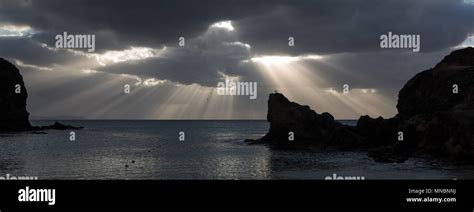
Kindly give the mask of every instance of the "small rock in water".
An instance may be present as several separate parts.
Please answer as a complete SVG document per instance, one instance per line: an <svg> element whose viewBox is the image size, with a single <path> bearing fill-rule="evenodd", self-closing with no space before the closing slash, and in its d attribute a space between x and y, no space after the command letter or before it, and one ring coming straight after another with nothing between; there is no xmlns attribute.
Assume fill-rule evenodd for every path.
<svg viewBox="0 0 474 212"><path fill-rule="evenodd" d="M46 129L47 130L51 129L56 130L69 130L67 129L75 130L79 130L84 128L82 127L77 127L69 125L65 125L58 122L55 122L53 125L47 126L42 127L42 129Z"/></svg>

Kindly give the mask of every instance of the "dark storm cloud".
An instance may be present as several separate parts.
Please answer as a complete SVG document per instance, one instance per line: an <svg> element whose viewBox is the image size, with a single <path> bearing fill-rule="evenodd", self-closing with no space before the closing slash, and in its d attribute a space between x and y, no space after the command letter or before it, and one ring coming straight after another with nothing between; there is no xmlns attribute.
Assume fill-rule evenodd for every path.
<svg viewBox="0 0 474 212"><path fill-rule="evenodd" d="M198 36L205 31L210 24L222 20L233 20L243 41L251 44L258 53L280 52L293 54L316 53L329 53L379 50L379 36L390 31L398 33L421 34L422 40L422 51L434 51L459 44L469 33L473 33L474 6L453 0L388 0L384 1L368 0L312 0L286 1L212 0L110 1L74 1L47 0L35 1L31 0L19 1L2 0L0 11L0 21L13 23L26 24L52 35L66 31L73 33L101 33L97 41L98 49L119 49L131 45L160 47L164 45L176 45L178 37L182 36L190 38ZM292 48L287 47L288 36L296 37L296 46ZM42 36L40 41L52 44L54 36Z"/></svg>
<svg viewBox="0 0 474 212"><path fill-rule="evenodd" d="M258 81L259 87L258 111L264 114L266 94L276 89L261 75L253 64L241 62L257 55L271 55L280 54L291 55L322 54L327 56L323 61L299 61L310 70L336 89L347 83L353 88L373 88L392 99L396 99L397 92L406 81L416 73L431 67L469 35L474 33L474 4L466 4L461 0L249 0L159 0L155 1L51 0L0 0L0 28L3 24L24 25L30 26L37 33L29 37L0 37L0 57L20 60L27 64L50 67L56 64L63 64L68 71L73 68L89 68L98 70L101 75L92 75L72 83L54 78L59 84L53 86L46 80L33 89L38 95L29 99L46 107L50 101L60 101L72 93L78 93L102 82L109 82L116 76L100 72L137 75L144 80L149 77L185 84L197 84L214 87L223 77L222 73L229 76L239 76L242 81ZM54 47L55 35L65 32L96 35L96 56L108 50L123 50L133 46L148 47L156 49L167 47L163 54L142 60L127 61L103 66L86 66L98 62L93 58L63 50L55 51L42 47L41 42ZM408 50L383 50L379 48L380 36L390 31L401 34L421 34L421 53L413 53ZM30 83L58 75L40 72L28 72L26 78ZM231 19L234 31L209 27L212 23ZM245 114L252 104L239 100L236 114ZM178 39L181 35L186 38L186 47L178 47ZM65 109L83 106L72 101L64 105ZM295 38L295 47L289 47L287 39L291 36ZM144 111L153 107L141 104L137 111ZM123 86L118 83L110 88L114 93ZM85 114L98 108L92 106L79 113ZM50 93L56 93L60 90L64 91L58 99ZM51 88L41 94L42 86ZM104 93L96 93L93 99L97 99ZM160 95L170 92L161 88ZM117 106L117 113L125 112ZM37 115L44 109L37 109ZM296 83L288 86L301 86ZM69 76L60 77L67 80Z"/></svg>
<svg viewBox="0 0 474 212"><path fill-rule="evenodd" d="M213 85L222 77L219 72L230 75L237 75L248 78L257 78L256 73L250 65L242 65L241 61L251 58L254 54L310 54L382 52L379 46L379 36L390 31L396 33L421 34L421 51L433 51L446 49L462 42L474 30L474 6L459 1L447 0L388 0L384 1L366 0L345 1L341 0L301 0L297 1L283 0L226 0L199 0L123 1L74 0L70 1L48 0L37 1L31 0L16 1L10 0L1 0L0 15L0 22L12 24L29 25L38 33L29 38L0 38L0 54L4 57L19 59L29 64L46 66L63 62L75 56L65 51L54 52L40 46L36 41L46 43L50 46L54 46L54 36L65 31L72 33L91 33L96 35L96 49L100 52L107 50L122 50L131 46L142 46L158 48L168 45L170 50L160 57L131 63L124 62L102 68L105 72L133 74L146 77L155 77L185 84ZM221 20L231 20L235 30L230 32L223 30L209 30L210 25ZM187 38L187 47L176 48L180 36ZM360 71L372 76L377 68L366 67ZM336 74L326 76L336 82L343 81L344 77ZM228 44L239 42L249 43L253 47L249 51L245 46ZM288 47L288 36L295 37L295 47ZM338 62L351 61L355 66L359 62L340 56ZM323 66L312 63L313 68L323 69ZM397 62L397 56L392 56L393 60ZM406 56L400 55L400 60Z"/></svg>
<svg viewBox="0 0 474 212"><path fill-rule="evenodd" d="M0 37L0 56L9 59L16 59L26 64L31 64L39 66L51 66L57 64L65 63L69 61L73 61L78 59L78 56L72 53L63 50L55 51L49 50L48 48L42 47L40 43L33 39L28 37Z"/></svg>
<svg viewBox="0 0 474 212"><path fill-rule="evenodd" d="M254 15L270 8L265 1L233 0L228 1L206 0L172 0L150 1L109 1L85 0L81 1L75 0L70 1L52 0L30 1L17 1L1 0L4 4L0 11L0 20L11 23L30 25L36 29L48 32L54 35L66 31L73 33L96 33L102 31L108 31L119 39L115 42L109 42L108 37L98 38L98 49L119 49L130 45L141 46L148 46L175 45L179 36L195 37L205 31L210 24L225 19L239 19L248 15ZM54 41L54 37L41 37L42 41L51 45Z"/></svg>
<svg viewBox="0 0 474 212"><path fill-rule="evenodd" d="M44 65L57 63L70 57L66 54L53 54L34 45L34 40L54 46L54 36L65 31L72 33L90 33L96 35L96 48L99 53L108 50L122 50L131 46L143 46L157 48L165 46L176 47L180 36L190 39L195 39L207 33L209 25L222 20L231 20L236 30L230 35L224 35L232 42L240 41L252 45L251 54L322 54L348 52L362 52L379 51L379 36L390 31L396 33L421 34L421 51L433 51L455 46L464 40L474 30L474 6L451 0L389 0L383 1L303 0L296 1L282 0L226 0L200 0L120 1L74 0L70 1L48 0L37 1L31 0L16 1L10 0L1 0L0 15L0 22L14 24L28 25L39 32L31 38L21 38L14 40L0 40L2 57L21 58L36 65ZM187 84L194 82L207 85L218 77L217 71L242 73L237 66L240 59L249 59L237 52L224 52L235 49L223 46L221 40L210 37L197 46L168 53L166 58L157 59L153 58L143 62L141 66L115 65L116 72L133 72L130 68L138 68L137 74L142 73L147 76L156 76ZM295 37L295 47L288 47L289 36ZM110 67L106 70L113 71Z"/></svg>
<svg viewBox="0 0 474 212"><path fill-rule="evenodd" d="M136 61L119 63L98 69L101 71L112 73L122 73L148 77L156 77L160 79L164 79L183 84L191 84L195 83L207 86L216 86L217 82L224 76L219 73L230 75L244 75L249 74L248 69L244 73L242 67L242 61L250 58L251 54L250 49L244 44L237 41L232 32L221 28L210 28L204 34L192 39L187 40L185 47L169 48L162 54L157 57L150 58L137 62Z"/></svg>
<svg viewBox="0 0 474 212"><path fill-rule="evenodd" d="M368 51L379 51L380 35L390 31L399 34L421 34L421 51L433 51L447 48L459 44L470 34L474 32L474 6L465 4L461 1L421 0L417 1L399 0L371 1L344 1L333 0L329 1L296 1L292 4L282 6L258 16L250 16L238 21L237 26L244 41L250 43L258 52L275 52L301 54L310 52L317 53L330 53ZM289 35L295 38L295 48L288 47L287 43Z"/></svg>

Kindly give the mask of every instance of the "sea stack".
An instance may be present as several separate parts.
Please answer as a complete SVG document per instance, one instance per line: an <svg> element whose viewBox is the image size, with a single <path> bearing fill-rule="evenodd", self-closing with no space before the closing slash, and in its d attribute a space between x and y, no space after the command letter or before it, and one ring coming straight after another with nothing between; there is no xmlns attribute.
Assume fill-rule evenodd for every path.
<svg viewBox="0 0 474 212"><path fill-rule="evenodd" d="M270 124L270 130L264 137L256 141L249 141L253 143L268 143L278 148L305 149L317 149L339 144L341 148L353 148L358 146L359 138L345 126L335 120L331 114L327 113L318 114L308 106L302 106L297 103L289 101L285 96L280 93L274 93L269 95L268 106L268 110L267 119ZM343 144L339 141L345 141Z"/></svg>
<svg viewBox="0 0 474 212"><path fill-rule="evenodd" d="M21 131L30 129L31 127L29 120L29 114L26 108L27 102L28 93L24 83L23 78L18 69L11 63L1 58L0 59L0 131Z"/></svg>

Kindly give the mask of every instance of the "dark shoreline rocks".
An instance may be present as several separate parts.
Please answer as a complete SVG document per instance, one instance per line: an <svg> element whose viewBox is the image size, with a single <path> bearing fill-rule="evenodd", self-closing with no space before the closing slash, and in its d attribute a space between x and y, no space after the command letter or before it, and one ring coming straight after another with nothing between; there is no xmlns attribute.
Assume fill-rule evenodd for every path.
<svg viewBox="0 0 474 212"><path fill-rule="evenodd" d="M40 130L79 130L84 128L82 127L77 127L69 125L65 125L56 121L54 124L48 126L34 127L35 129Z"/></svg>
<svg viewBox="0 0 474 212"><path fill-rule="evenodd" d="M49 126L40 126L42 127L31 126L29 119L29 114L26 108L28 94L22 77L19 70L11 63L0 57L0 132L7 132L11 133L27 131L56 130L68 130L70 129L75 130L82 129L82 127L76 127L68 125L64 125L58 122Z"/></svg>
<svg viewBox="0 0 474 212"><path fill-rule="evenodd" d="M411 157L424 156L440 159L445 159L455 162L461 162L474 163L474 48L469 47L452 52L433 68L419 73L409 80L400 91L397 105L398 113L395 117L387 119L380 117L375 119L368 116L361 116L355 127L343 125L338 122L328 113L319 114L309 108L290 101L280 93L269 94L268 109L267 119L270 123L269 132L262 138L255 140L245 140L251 144L268 144L275 148L292 149L313 149L360 150L367 151L369 156L378 162L403 162ZM294 132L294 140L289 142L289 132ZM403 132L403 141L399 140L399 132ZM452 93L456 84L459 93Z"/></svg>

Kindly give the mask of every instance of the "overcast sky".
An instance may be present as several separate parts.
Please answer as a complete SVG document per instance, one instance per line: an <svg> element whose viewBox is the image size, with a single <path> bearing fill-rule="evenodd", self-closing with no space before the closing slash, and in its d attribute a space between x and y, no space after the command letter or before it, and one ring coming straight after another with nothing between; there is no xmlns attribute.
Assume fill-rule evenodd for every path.
<svg viewBox="0 0 474 212"><path fill-rule="evenodd" d="M474 0L284 0L184 0L128 1L0 0L0 56L16 64L23 76L29 93L28 108L33 119L81 118L92 119L266 119L268 93L278 90L293 101L308 105L318 113L329 112L339 119L356 119L361 115L390 117L395 114L398 91L414 74L432 67L447 54L455 49L474 45ZM410 49L380 49L380 36L387 33L420 35L421 52L414 52ZM227 80L258 83L257 99L253 100L246 96L217 96L216 85ZM62 33L95 35L95 53L83 49L56 49L55 36ZM131 85L131 94L124 94L125 84ZM347 95L343 93L343 84L348 84L350 91ZM288 37L294 37L294 46L288 46ZM185 38L185 46L178 46L180 37Z"/></svg>

